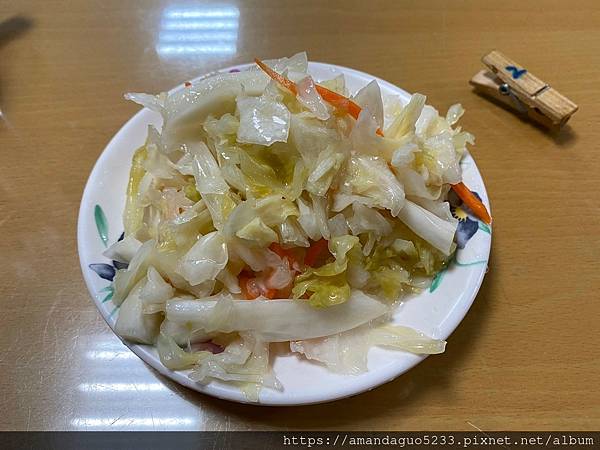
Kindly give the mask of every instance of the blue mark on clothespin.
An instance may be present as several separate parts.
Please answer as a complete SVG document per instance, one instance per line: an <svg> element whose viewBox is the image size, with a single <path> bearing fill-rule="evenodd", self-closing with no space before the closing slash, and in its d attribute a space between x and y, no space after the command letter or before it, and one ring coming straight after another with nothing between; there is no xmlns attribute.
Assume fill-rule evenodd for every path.
<svg viewBox="0 0 600 450"><path fill-rule="evenodd" d="M526 73L527 73L527 70L525 69L518 69L517 67L510 65L512 66L507 66L504 68L508 71L513 73L512 74L513 79L517 79L519 78Z"/></svg>

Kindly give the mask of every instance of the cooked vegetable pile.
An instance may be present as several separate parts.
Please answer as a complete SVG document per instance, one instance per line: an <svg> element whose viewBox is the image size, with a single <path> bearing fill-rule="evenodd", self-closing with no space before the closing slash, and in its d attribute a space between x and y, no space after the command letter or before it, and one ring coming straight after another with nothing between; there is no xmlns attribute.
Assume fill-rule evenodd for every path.
<svg viewBox="0 0 600 450"><path fill-rule="evenodd" d="M116 273L114 302L121 305L115 329L122 337L138 343L155 344L164 365L173 370L191 369L189 377L203 384L217 379L237 385L254 401L261 387L283 389L269 366L269 343L289 341L290 349L344 374L365 371L368 347L380 345L422 354L443 353L445 344L411 329L390 325L389 312L405 295L420 292L453 256L457 223L451 214L446 194L452 188L484 221L491 221L484 206L462 183L460 160L474 136L453 127L463 113L461 105L453 105L444 118L417 93L404 106L398 97L383 97L375 80L350 97L342 75L329 80L314 80L308 73L306 54L266 62L241 72L221 73L187 84L169 95L129 94L125 97L162 114L162 132L149 125L147 141L133 156L124 215L125 237L107 250L106 256L129 265Z"/></svg>

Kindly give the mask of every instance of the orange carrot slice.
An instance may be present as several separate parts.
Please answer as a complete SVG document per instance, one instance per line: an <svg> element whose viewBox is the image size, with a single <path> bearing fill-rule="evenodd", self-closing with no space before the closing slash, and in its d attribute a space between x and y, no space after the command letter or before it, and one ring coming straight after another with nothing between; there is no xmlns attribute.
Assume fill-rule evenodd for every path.
<svg viewBox="0 0 600 450"><path fill-rule="evenodd" d="M307 250L304 260L305 265L313 267L323 253L328 250L328 243L325 239L321 239L312 243Z"/></svg>
<svg viewBox="0 0 600 450"><path fill-rule="evenodd" d="M247 272L243 271L239 274L238 279L239 285L243 296L245 299L252 300L256 298L260 295L260 291L258 290L256 285L252 282L254 278L250 276Z"/></svg>
<svg viewBox="0 0 600 450"><path fill-rule="evenodd" d="M295 83L280 74L276 72L259 59L255 58L256 64L270 77L276 81L291 92L292 94L297 95L297 89Z"/></svg>
<svg viewBox="0 0 600 450"><path fill-rule="evenodd" d="M348 114L355 119L359 119L358 118L362 109L360 106L348 98L344 96L319 85L315 84L315 88L324 101L329 103L336 108ZM260 60L256 58L255 59L256 64L270 77L276 81L295 95L297 94L297 88L295 83L273 70ZM376 132L380 136L384 137L382 131L379 127Z"/></svg>
<svg viewBox="0 0 600 450"><path fill-rule="evenodd" d="M344 96L319 85L314 86L323 99L338 109L344 111L355 119L358 119L361 111L361 107L351 100ZM476 197L472 193L462 182L451 186L453 189L462 200L473 212L477 217L489 225L492 220L484 204ZM261 61L259 59L255 59L256 64L271 77L295 95L297 92L296 85L290 80L274 71ZM314 257L310 256L313 246L307 252L305 260L305 264L310 265L307 260L315 262L318 254ZM376 132L379 136L383 137L384 133L379 127ZM317 248L323 245L319 244ZM323 240L317 242L319 243Z"/></svg>
<svg viewBox="0 0 600 450"><path fill-rule="evenodd" d="M354 119L358 119L361 111L361 107L351 100L344 96L328 89L323 86L319 85L315 85L316 90L323 99L337 108L344 111L354 118Z"/></svg>
<svg viewBox="0 0 600 450"><path fill-rule="evenodd" d="M261 286L262 283L256 283L257 278L252 274L251 274L246 271L243 271L239 274L238 279L239 285L243 296L248 300L253 300L262 295L268 299L272 299L276 297L277 290Z"/></svg>
<svg viewBox="0 0 600 450"><path fill-rule="evenodd" d="M452 185L452 188L461 199L473 212L477 217L487 224L490 224L492 220L485 206L468 188L462 181L460 183Z"/></svg>
<svg viewBox="0 0 600 450"><path fill-rule="evenodd" d="M282 259L287 258L291 268L296 260L296 259L292 251L289 250L284 248L279 244L275 242L269 246L269 249L275 253Z"/></svg>

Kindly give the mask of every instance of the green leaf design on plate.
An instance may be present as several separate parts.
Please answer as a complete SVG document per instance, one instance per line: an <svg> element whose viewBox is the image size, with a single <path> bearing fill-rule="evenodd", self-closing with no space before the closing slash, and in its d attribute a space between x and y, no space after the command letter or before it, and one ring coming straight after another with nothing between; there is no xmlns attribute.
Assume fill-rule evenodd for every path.
<svg viewBox="0 0 600 450"><path fill-rule="evenodd" d="M472 266L476 265L485 264L489 261L485 260L481 260L468 263L464 263L460 262L455 259L454 262L457 266L464 267Z"/></svg>
<svg viewBox="0 0 600 450"><path fill-rule="evenodd" d="M106 217L100 205L95 205L94 212L94 216L97 229L99 236L103 243L105 247L107 247L108 237L108 225Z"/></svg>
<svg viewBox="0 0 600 450"><path fill-rule="evenodd" d="M114 292L113 286L108 286L108 289L102 289L104 290L108 292L108 293L105 297L101 302L104 303L109 301L113 298Z"/></svg>
<svg viewBox="0 0 600 450"><path fill-rule="evenodd" d="M438 272L434 277L430 286L429 291L430 293L435 291L439 286L445 274L449 267L453 264L460 267L465 267L479 265L483 264L487 264L488 260L480 260L467 263L459 262L457 259L456 255L454 255L447 265L447 267Z"/></svg>
<svg viewBox="0 0 600 450"><path fill-rule="evenodd" d="M429 289L429 292L434 292L439 286L447 269L443 269L436 274L433 279Z"/></svg>
<svg viewBox="0 0 600 450"><path fill-rule="evenodd" d="M111 312L109 315L109 317L111 317L119 310L119 306L115 306L115 307Z"/></svg>
<svg viewBox="0 0 600 450"><path fill-rule="evenodd" d="M482 222L479 222L479 229L486 233L491 234L491 230L489 226L486 224Z"/></svg>

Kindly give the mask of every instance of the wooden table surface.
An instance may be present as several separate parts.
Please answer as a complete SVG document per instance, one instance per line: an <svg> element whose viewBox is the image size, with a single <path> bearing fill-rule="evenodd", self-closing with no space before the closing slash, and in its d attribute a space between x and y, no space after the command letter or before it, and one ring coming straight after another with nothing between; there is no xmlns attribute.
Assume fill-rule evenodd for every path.
<svg viewBox="0 0 600 450"><path fill-rule="evenodd" d="M600 4L596 1L356 1L247 1L227 4L240 12L228 41L175 48L158 39L165 14L181 4L168 1L4 1L0 1L0 232L0 306L0 429L37 430L92 429L191 429L204 430L301 429L396 430L423 429L453 430L600 429L599 349L600 281L598 273L600 249L600 202L596 196L600 180ZM495 219L491 266L472 309L450 338L447 353L431 358L397 379L367 394L325 405L290 408L245 406L215 399L184 389L157 374L128 352L97 313L81 277L76 246L76 220L84 183L107 142L138 107L121 99L126 91L158 92L207 71L261 57L285 56L306 49L311 59L349 66L377 75L410 91L424 93L440 111L459 100L468 111L461 124L478 138L473 153L487 186ZM480 57L494 47L502 50L580 105L580 109L560 135L551 135L471 92L467 80L481 68ZM200 12L220 6L192 4Z"/></svg>

